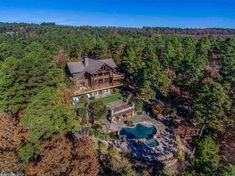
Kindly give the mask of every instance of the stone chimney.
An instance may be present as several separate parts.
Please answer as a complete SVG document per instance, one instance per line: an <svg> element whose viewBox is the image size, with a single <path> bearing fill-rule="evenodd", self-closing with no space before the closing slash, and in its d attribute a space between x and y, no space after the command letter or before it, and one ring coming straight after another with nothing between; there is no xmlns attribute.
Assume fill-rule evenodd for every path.
<svg viewBox="0 0 235 176"><path fill-rule="evenodd" d="M87 67L89 64L89 58L86 56L83 61L85 67Z"/></svg>

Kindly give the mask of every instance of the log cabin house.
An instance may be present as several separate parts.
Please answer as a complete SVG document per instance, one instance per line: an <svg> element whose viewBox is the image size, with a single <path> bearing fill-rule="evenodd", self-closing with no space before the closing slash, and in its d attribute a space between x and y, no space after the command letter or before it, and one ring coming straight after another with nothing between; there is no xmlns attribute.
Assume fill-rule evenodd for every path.
<svg viewBox="0 0 235 176"><path fill-rule="evenodd" d="M75 86L74 89L74 94L77 96L82 95L86 95L89 97L101 97L112 94L115 87L118 87L123 85L124 74L122 74L117 70L117 66L113 60L114 59L106 59L98 60L85 57L82 61L76 62L71 62L67 63L67 70L71 80L73 81Z"/></svg>

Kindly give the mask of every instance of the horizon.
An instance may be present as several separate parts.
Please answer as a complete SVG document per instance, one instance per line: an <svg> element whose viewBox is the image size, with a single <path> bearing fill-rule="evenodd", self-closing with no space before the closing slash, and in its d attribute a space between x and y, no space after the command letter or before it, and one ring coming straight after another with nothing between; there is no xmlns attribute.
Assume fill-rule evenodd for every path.
<svg viewBox="0 0 235 176"><path fill-rule="evenodd" d="M121 0L111 0L113 1L103 0L86 1L78 0L52 0L45 2L34 0L23 0L19 2L16 0L9 1L3 0L0 4L0 21L4 23L17 23L40 24L44 22L48 23L52 22L58 25L71 26L113 27L134 28L152 27L197 29L214 28L221 28L234 29L235 27L235 3L230 0L225 0L221 2L221 0L209 0L205 2L201 0L195 1L178 0L158 1L148 0L144 1L138 0L134 1L134 0L125 1Z"/></svg>
<svg viewBox="0 0 235 176"><path fill-rule="evenodd" d="M235 30L235 27L230 27L232 28L226 27L193 27L180 27L160 26L143 26L137 27L119 26L107 26L89 25L78 25L62 24L58 24L54 22L50 21L46 21L39 23L20 22L4 22L0 21L0 25L1 23L6 24L18 24L35 25L43 25L43 23L50 25L54 25L64 27L84 27L101 28L109 28L132 29L136 29L153 28L170 29L189 29L196 30L217 29L222 29Z"/></svg>

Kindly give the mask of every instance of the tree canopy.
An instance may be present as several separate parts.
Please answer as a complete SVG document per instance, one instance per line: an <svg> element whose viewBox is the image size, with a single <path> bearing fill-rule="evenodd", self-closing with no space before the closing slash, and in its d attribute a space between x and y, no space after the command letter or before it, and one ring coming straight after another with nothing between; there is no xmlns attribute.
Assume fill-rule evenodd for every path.
<svg viewBox="0 0 235 176"><path fill-rule="evenodd" d="M218 146L222 147L221 138L224 131L223 127L233 135L235 121L234 116L235 41L235 33L233 29L189 29L149 27L139 28L93 27L86 26L80 27L57 25L53 23L33 24L0 23L0 112L4 112L0 120L0 159L0 171L22 171L32 175L36 173L54 175L74 175L83 174L97 175L99 171L99 165L95 153L92 148L90 139L82 139L78 145L71 140L71 133L78 130L80 126L74 110L70 104L70 99L73 95L70 90L73 85L65 74L65 68L66 62L80 60L85 56L97 59L113 58L118 65L118 70L125 73L124 87L142 107L144 103L146 110L150 109L149 102L159 99L174 109L187 105L188 109L192 109L192 113L187 113L181 117L187 120L197 120L199 126L205 124L206 129L196 146L196 153L194 161L189 164L193 167L192 172L185 172L185 175L212 174L216 173L222 167L224 175L233 173L233 167L227 167L218 160ZM135 174L129 162L115 158L109 158L108 165L112 167L113 172L106 168L102 174L110 175L112 173L119 175ZM90 122L95 122L105 117L106 111L105 105L99 99L89 103L88 109ZM78 115L86 116L86 107ZM92 168L87 167L91 164Z"/></svg>
<svg viewBox="0 0 235 176"><path fill-rule="evenodd" d="M215 82L211 85L202 85L202 87L198 90L193 99L193 107L195 114L196 118L201 122L206 124L207 126L208 127L216 129L221 125L226 116L226 111L229 111L231 106L231 101L225 91L221 84Z"/></svg>
<svg viewBox="0 0 235 176"><path fill-rule="evenodd" d="M78 127L78 122L76 122L74 112L70 110L68 106L61 103L59 99L57 90L56 90L52 88L47 88L39 92L34 98L33 96L32 101L27 108L25 116L21 119L21 124L28 128L28 132L29 138L31 142L36 142L39 140L45 139L50 137L54 134L59 133L65 133L69 131L71 131L76 127Z"/></svg>
<svg viewBox="0 0 235 176"><path fill-rule="evenodd" d="M218 167L219 162L219 158L218 151L219 153L219 148L212 138L208 136L205 137L199 141L198 142L196 146L196 156L195 163L196 169L200 174L200 172L206 174L212 175L215 172Z"/></svg>
<svg viewBox="0 0 235 176"><path fill-rule="evenodd" d="M47 87L57 87L62 82L63 78L63 72L55 67L50 57L46 56L45 51L41 48L39 44L34 43L28 46L25 50L26 54L24 58L20 58L8 57L5 61L1 66L0 73L0 97L1 111L9 111L13 113L17 113L20 109L21 110L25 109L30 102L30 99L34 96L40 91Z"/></svg>

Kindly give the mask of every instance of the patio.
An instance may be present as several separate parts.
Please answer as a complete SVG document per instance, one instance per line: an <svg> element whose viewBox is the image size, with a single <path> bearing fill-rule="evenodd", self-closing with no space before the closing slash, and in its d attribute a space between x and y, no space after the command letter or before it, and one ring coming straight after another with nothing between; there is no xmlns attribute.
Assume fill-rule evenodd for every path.
<svg viewBox="0 0 235 176"><path fill-rule="evenodd" d="M135 115L129 118L128 119L129 120L133 121L134 124L138 123L143 122L154 125L157 128L158 132L159 132L167 127L164 124L157 120L152 118L146 114L142 115ZM119 119L121 120L110 123L109 121L105 121L105 125L102 127L104 127L103 130L107 132L111 132L118 131L122 128L127 126L124 121L127 119L125 119Z"/></svg>
<svg viewBox="0 0 235 176"><path fill-rule="evenodd" d="M174 154L176 150L176 141L175 134L166 126L160 121L157 120L150 117L146 114L144 115L137 115L130 118L127 120L132 120L134 124L139 123L143 123L150 124L154 125L157 129L157 134L153 137L159 142L159 146L153 147L149 147L144 144L141 140L135 140L137 141L129 140L125 141L119 140L113 141L113 144L118 144L117 147L127 148L134 158L138 158L142 160L155 161L155 160L162 161L169 160L167 159L173 158ZM128 126L123 122L126 120L120 120L110 123L108 120L103 126L103 130L107 132L108 133L118 131L123 128Z"/></svg>

